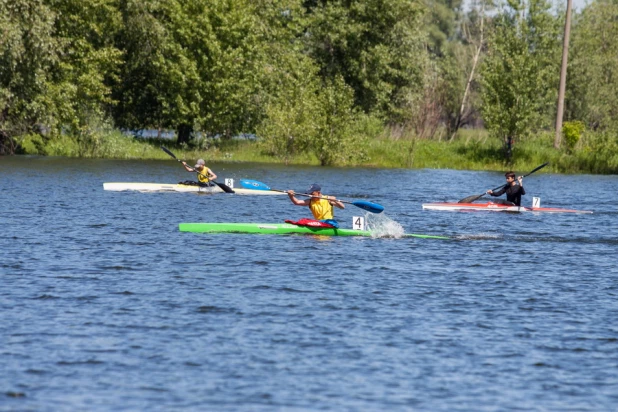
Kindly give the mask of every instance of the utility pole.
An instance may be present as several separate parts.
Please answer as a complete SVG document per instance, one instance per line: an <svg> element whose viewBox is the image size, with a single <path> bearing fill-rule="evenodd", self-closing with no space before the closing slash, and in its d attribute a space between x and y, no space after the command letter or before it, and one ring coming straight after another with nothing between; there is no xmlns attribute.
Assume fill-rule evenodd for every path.
<svg viewBox="0 0 618 412"><path fill-rule="evenodd" d="M565 23L563 41L563 49L560 79L558 101L556 124L556 129L554 143L554 148L559 149L561 144L561 136L564 106L564 100L566 85L567 65L571 18L572 0L567 0L567 6Z"/></svg>

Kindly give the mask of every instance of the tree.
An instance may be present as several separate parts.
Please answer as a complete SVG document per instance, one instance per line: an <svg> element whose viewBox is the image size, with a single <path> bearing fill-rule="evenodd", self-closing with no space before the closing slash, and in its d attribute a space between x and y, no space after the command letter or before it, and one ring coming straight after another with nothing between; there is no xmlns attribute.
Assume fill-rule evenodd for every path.
<svg viewBox="0 0 618 412"><path fill-rule="evenodd" d="M555 102L558 76L559 20L550 13L548 3L544 0L531 0L526 10L513 3L495 18L495 26L488 43L488 52L482 68L482 113L485 124L491 135L500 139L503 143L506 160L511 160L514 140L525 136L536 128L550 126L552 114L544 109ZM527 12L526 18L522 17L522 12Z"/></svg>
<svg viewBox="0 0 618 412"><path fill-rule="evenodd" d="M618 45L615 40L618 36L618 2L602 0L591 3L575 18L568 74L566 108L566 117L570 120L584 120L590 129L618 129L618 68L616 64L616 57L618 53Z"/></svg>
<svg viewBox="0 0 618 412"><path fill-rule="evenodd" d="M50 115L53 111L52 102L47 98L51 77L51 68L58 63L60 44L53 34L56 15L51 8L39 1L25 0L2 0L0 4L0 152L13 153L15 149L14 136L32 132L39 132L42 125L49 126L52 120Z"/></svg>
<svg viewBox="0 0 618 412"><path fill-rule="evenodd" d="M125 30L122 47L127 54L123 83L116 94L120 104L115 115L123 127L158 127L173 128L178 131L178 141L186 143L196 128L209 136L221 135L230 137L236 133L250 131L258 123L260 109L254 103L262 82L258 77L261 73L264 44L260 42L260 21L257 17L256 4L248 0L174 0L164 1L130 0L123 8Z"/></svg>
<svg viewBox="0 0 618 412"><path fill-rule="evenodd" d="M362 130L358 127L361 115L353 108L353 90L344 83L343 78L339 76L333 80L327 80L326 87L322 88L318 98L319 104L320 124L316 134L309 143L310 148L323 166L342 164L362 158L366 156L364 149Z"/></svg>
<svg viewBox="0 0 618 412"><path fill-rule="evenodd" d="M53 102L56 134L64 130L76 137L82 151L95 148L97 140L95 131L108 116L111 108L115 103L112 97L112 86L117 82L120 69L122 52L115 47L114 39L120 29L121 17L118 8L118 0L47 0L56 14L54 35L61 46L60 62L51 69L52 81L48 90L48 98Z"/></svg>
<svg viewBox="0 0 618 412"><path fill-rule="evenodd" d="M422 30L423 5L420 1L402 0L370 0L364 1L317 0L304 2L308 12L306 34L304 38L309 55L315 60L320 68L320 77L332 80L341 75L346 83L354 90L355 105L367 113L373 113L390 122L402 122L410 117L408 103L422 93L424 70L428 56L425 46L425 36Z"/></svg>
<svg viewBox="0 0 618 412"><path fill-rule="evenodd" d="M469 102L475 100L477 89L475 80L476 70L481 58L481 53L484 48L485 38L485 1L481 0L480 13L475 10L469 14L470 19L478 21L478 38L474 41L465 23L463 26L467 42L472 44L473 48L473 56L465 63L469 63L463 67L470 66L467 75L467 80L464 87L459 89L461 92L462 88L464 93L459 96L462 98L455 101L457 103L462 102L457 109L449 111L448 131L452 139L456 134L460 127L466 124L473 111ZM448 83L452 86L458 86L458 82L454 81ZM471 50L468 46L467 50Z"/></svg>
<svg viewBox="0 0 618 412"><path fill-rule="evenodd" d="M265 152L281 159L287 164L295 155L307 151L313 138L318 132L321 123L320 108L318 97L320 86L320 80L317 74L318 68L307 56L284 53L279 58L278 64L270 68L269 78L277 87L272 89L273 93L265 104L265 117L258 127L256 132L260 140L260 144Z"/></svg>
<svg viewBox="0 0 618 412"><path fill-rule="evenodd" d="M268 154L279 157L287 164L295 155L313 153L323 166L346 163L363 157L365 153L362 145L363 133L358 127L362 116L353 108L353 90L339 77L333 81L327 80L325 84L318 74L318 68L312 60L306 56L286 53L279 62L288 64L279 64L271 73L272 79L279 83L276 94L269 99L265 111L266 117L256 130L262 147Z"/></svg>
<svg viewBox="0 0 618 412"><path fill-rule="evenodd" d="M456 40L457 26L461 18L462 4L462 0L427 0L428 10L424 17L425 25L428 35L427 41L429 50L433 56L441 57L444 56L449 44Z"/></svg>

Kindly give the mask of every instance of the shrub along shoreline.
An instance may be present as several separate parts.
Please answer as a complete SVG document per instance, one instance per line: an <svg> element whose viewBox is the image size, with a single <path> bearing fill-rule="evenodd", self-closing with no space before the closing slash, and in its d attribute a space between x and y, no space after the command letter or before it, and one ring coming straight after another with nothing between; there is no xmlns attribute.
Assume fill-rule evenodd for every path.
<svg viewBox="0 0 618 412"><path fill-rule="evenodd" d="M525 171L546 162L551 162L543 171L557 173L618 174L618 138L609 132L586 132L572 150L558 150L553 148L553 135L549 133L539 134L515 143L511 163L505 161L501 142L491 137L483 130L464 130L453 140L381 137L365 141L366 159L358 162L338 165L344 167L406 168L415 169L428 168L466 170L499 170L512 169L518 171ZM19 154L95 158L122 159L169 159L168 155L159 148L163 145L172 150L179 158L192 159L202 158L210 162L246 162L299 165L320 165L319 161L314 154L300 154L285 160L265 154L257 140L211 140L199 141L192 145L177 145L174 140L135 138L116 131L97 134L87 141L79 141L68 136L47 141L39 135L29 135L16 139L20 147Z"/></svg>

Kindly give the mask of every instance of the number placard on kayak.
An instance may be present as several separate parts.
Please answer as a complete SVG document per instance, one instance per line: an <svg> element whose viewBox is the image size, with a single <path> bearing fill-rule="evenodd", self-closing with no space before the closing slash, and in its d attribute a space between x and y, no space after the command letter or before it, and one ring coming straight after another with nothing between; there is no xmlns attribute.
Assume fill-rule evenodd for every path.
<svg viewBox="0 0 618 412"><path fill-rule="evenodd" d="M540 208L541 202L541 198L539 197L533 197L532 200L532 207L535 208Z"/></svg>
<svg viewBox="0 0 618 412"><path fill-rule="evenodd" d="M361 216L355 216L351 219L353 220L352 224L352 228L355 230L359 230L364 231L365 229L365 218Z"/></svg>
<svg viewBox="0 0 618 412"><path fill-rule="evenodd" d="M230 187L231 188L235 187L234 186L234 179L232 178L225 178L224 181L225 185Z"/></svg>

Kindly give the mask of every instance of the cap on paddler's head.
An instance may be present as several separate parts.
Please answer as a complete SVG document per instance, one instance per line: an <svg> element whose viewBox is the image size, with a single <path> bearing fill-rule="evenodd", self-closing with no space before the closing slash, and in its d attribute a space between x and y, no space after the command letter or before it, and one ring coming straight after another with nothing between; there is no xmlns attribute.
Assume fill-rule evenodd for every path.
<svg viewBox="0 0 618 412"><path fill-rule="evenodd" d="M307 194L313 194L311 193L318 191L316 192L321 192L321 188L319 184L313 183L309 188L307 192Z"/></svg>
<svg viewBox="0 0 618 412"><path fill-rule="evenodd" d="M205 165L205 161L202 159L198 159L196 163L195 168L197 168L201 166L204 166Z"/></svg>

